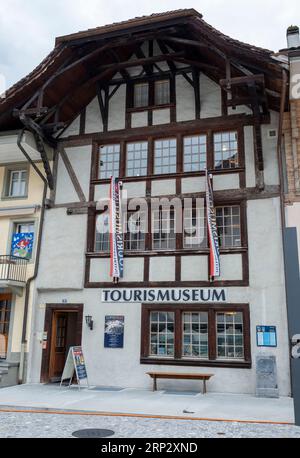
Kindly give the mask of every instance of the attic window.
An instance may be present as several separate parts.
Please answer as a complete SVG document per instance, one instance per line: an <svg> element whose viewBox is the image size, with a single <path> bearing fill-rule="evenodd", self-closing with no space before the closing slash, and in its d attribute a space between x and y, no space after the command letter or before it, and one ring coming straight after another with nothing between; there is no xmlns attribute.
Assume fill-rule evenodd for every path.
<svg viewBox="0 0 300 458"><path fill-rule="evenodd" d="M163 80L161 81L156 81L155 84L155 105L159 105L168 104L170 103L170 84L169 80Z"/></svg>
<svg viewBox="0 0 300 458"><path fill-rule="evenodd" d="M142 83L138 84L134 84L134 107L137 108L144 107L148 106L149 102L149 84L147 83Z"/></svg>

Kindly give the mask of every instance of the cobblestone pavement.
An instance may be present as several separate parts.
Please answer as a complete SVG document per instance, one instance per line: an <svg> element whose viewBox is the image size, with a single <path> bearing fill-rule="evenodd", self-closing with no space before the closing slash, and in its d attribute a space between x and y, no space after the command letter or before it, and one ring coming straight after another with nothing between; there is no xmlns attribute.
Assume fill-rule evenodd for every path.
<svg viewBox="0 0 300 458"><path fill-rule="evenodd" d="M246 424L242 423L210 422L194 420L177 420L151 419L127 417L109 417L81 415L47 414L36 413L0 412L0 438L70 438L75 431L88 428L110 429L116 432L114 438L259 438L300 438L300 427L284 425Z"/></svg>

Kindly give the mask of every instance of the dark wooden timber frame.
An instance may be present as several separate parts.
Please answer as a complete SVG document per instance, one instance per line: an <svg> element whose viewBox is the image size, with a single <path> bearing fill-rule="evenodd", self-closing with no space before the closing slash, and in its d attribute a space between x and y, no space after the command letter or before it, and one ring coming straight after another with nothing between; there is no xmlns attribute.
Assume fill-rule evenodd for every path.
<svg viewBox="0 0 300 458"><path fill-rule="evenodd" d="M252 364L251 358L250 321L249 304L209 304L205 305L187 304L170 304L168 305L142 304L141 329L141 364L183 366L193 366L241 368L250 369ZM243 312L244 350L244 360L231 360L217 359L216 315L217 312ZM204 359L188 358L182 357L182 312L200 312L202 311L208 312L208 339L209 359ZM153 357L149 356L150 342L150 313L155 311L166 312L175 312L175 354L174 358L167 358Z"/></svg>
<svg viewBox="0 0 300 458"><path fill-rule="evenodd" d="M51 341L52 331L53 317L55 312L70 312L77 313L77 326L76 335L77 340L76 344L81 346L82 336L83 310L84 304L46 304L45 320L44 325L44 332L47 332L47 348L42 351L41 378L41 383L45 383L49 381L50 356L51 354Z"/></svg>
<svg viewBox="0 0 300 458"><path fill-rule="evenodd" d="M167 129L162 133L151 130L151 135L146 131L150 129L138 129L140 134L126 131L117 136L110 136L107 142L105 133L99 140L93 142L91 171L90 194L90 201L94 201L95 186L109 183L109 180L102 180L98 178L99 162L99 146L105 144L119 143L121 147L120 162L120 177L123 182L146 182L146 200L150 203L151 193L151 184L153 180L175 179L177 196L162 196L171 198L178 197L182 200L187 197L198 198L204 198L206 193L181 194L181 179L188 177L204 177L205 171L187 173L183 171L183 136L207 134L207 152L208 168L216 175L239 174L239 190L231 192L221 191L215 193L215 206L239 205L241 210L241 247L227 248L221 249L221 255L240 254L242 258L242 280L223 281L215 280L213 286L249 286L249 270L246 208L247 204L247 196L241 194L241 190L246 192L246 179L244 141L244 132L243 125L238 122L226 121L231 117L226 117L221 124L217 124L214 128L204 129L201 121L194 123L177 123L176 135ZM182 234L177 234L176 250L155 251L151 249L151 233L146 235L146 246L144 251L125 251L125 257L144 257L144 282L121 282L122 287L130 287L181 286L207 286L211 285L208 279L203 281L181 281L181 256L202 255L208 259L209 249L195 250L183 249ZM229 169L213 169L214 164L213 143L213 132L236 131L238 136L239 163L237 168ZM153 175L154 159L154 140L169 137L177 137L177 173ZM148 141L148 174L144 177L124 177L126 168L126 143L132 141ZM111 283L90 281L90 267L92 259L110 257L108 252L94 252L95 240L95 221L98 213L95 206L89 206L88 211L88 222L85 282L85 288L93 288L110 287ZM168 282L150 282L149 275L150 256L175 256L176 272L174 281ZM151 216L149 212L149 226L151 223Z"/></svg>

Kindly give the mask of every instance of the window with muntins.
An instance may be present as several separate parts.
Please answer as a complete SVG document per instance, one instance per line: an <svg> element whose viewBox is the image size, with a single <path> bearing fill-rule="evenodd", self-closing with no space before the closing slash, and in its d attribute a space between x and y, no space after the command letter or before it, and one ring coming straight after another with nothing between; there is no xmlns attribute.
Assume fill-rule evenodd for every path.
<svg viewBox="0 0 300 458"><path fill-rule="evenodd" d="M10 170L9 173L8 191L7 194L8 197L22 197L26 196L27 172L28 174L27 170Z"/></svg>
<svg viewBox="0 0 300 458"><path fill-rule="evenodd" d="M104 145L100 147L99 166L99 179L109 179L113 176L115 177L119 177L120 161L120 144L115 144L111 145Z"/></svg>
<svg viewBox="0 0 300 458"><path fill-rule="evenodd" d="M216 207L216 213L217 225L219 237L219 244L221 248L234 247L240 247L242 243L241 242L241 231L240 210L240 206L225 206L221 207Z"/></svg>
<svg viewBox="0 0 300 458"><path fill-rule="evenodd" d="M173 209L161 209L152 211L152 250L171 250L176 248L175 218L175 213Z"/></svg>
<svg viewBox="0 0 300 458"><path fill-rule="evenodd" d="M227 312L229 313L217 313L217 357L221 359L223 358L228 359L244 358L244 347L243 324L243 315L241 312L235 313Z"/></svg>
<svg viewBox="0 0 300 458"><path fill-rule="evenodd" d="M155 105L160 105L169 104L170 102L170 81L168 80L162 80L160 81L156 81L155 84Z"/></svg>
<svg viewBox="0 0 300 458"><path fill-rule="evenodd" d="M154 174L163 174L176 173L177 165L177 144L176 139L166 139L156 140L154 144Z"/></svg>
<svg viewBox="0 0 300 458"><path fill-rule="evenodd" d="M109 252L110 248L110 237L109 218L109 214L108 212L104 212L96 216L95 240L95 251L98 252Z"/></svg>
<svg viewBox="0 0 300 458"><path fill-rule="evenodd" d="M183 143L184 157L184 172L202 171L206 169L207 163L207 139L206 135L194 135L192 136L184 137Z"/></svg>
<svg viewBox="0 0 300 458"><path fill-rule="evenodd" d="M143 362L159 359L162 365L164 360L174 359L179 363L185 364L189 361L196 361L220 365L225 365L229 362L233 364L247 363L251 362L250 345L249 305L234 306L226 305L220 311L220 306L212 304L208 307L192 305L190 309L188 304L167 306L161 305L142 305L142 352Z"/></svg>
<svg viewBox="0 0 300 458"><path fill-rule="evenodd" d="M134 85L134 107L137 108L145 107L149 105L149 84L147 83L139 83Z"/></svg>
<svg viewBox="0 0 300 458"><path fill-rule="evenodd" d="M143 212L139 211L140 212L129 213L127 223L127 231L125 235L125 251L145 251L145 230L143 222L145 221Z"/></svg>
<svg viewBox="0 0 300 458"><path fill-rule="evenodd" d="M208 358L208 312L183 312L183 357L196 358Z"/></svg>
<svg viewBox="0 0 300 458"><path fill-rule="evenodd" d="M207 227L205 209L193 207L194 208L185 208L183 215L183 248L188 249L196 249L207 248Z"/></svg>
<svg viewBox="0 0 300 458"><path fill-rule="evenodd" d="M172 312L151 312L150 317L150 349L149 354L150 356L173 357L174 355L174 332L175 314Z"/></svg>
<svg viewBox="0 0 300 458"><path fill-rule="evenodd" d="M214 134L214 165L215 169L227 169L234 168L238 167L239 163L238 150L238 136L237 132L222 132Z"/></svg>
<svg viewBox="0 0 300 458"><path fill-rule="evenodd" d="M133 143L127 143L126 171L126 176L130 177L133 176L147 176L147 169L148 147L148 142L135 142Z"/></svg>

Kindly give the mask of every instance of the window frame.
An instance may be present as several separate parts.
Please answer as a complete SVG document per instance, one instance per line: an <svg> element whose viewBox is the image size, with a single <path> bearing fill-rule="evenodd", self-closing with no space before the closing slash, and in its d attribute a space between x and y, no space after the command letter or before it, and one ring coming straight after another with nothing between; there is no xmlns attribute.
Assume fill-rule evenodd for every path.
<svg viewBox="0 0 300 458"><path fill-rule="evenodd" d="M5 341L6 346L4 355L6 356L2 357L0 352L0 361L6 361L9 355L10 339L10 333L13 317L13 308L12 299L11 295L7 294L5 294L0 298L1 302L5 303L4 308L5 306L4 318L5 318L2 322L1 316L2 318L2 313L0 316L1 323L6 323L7 325L8 331L7 329L7 334L2 334L7 337L6 338L6 343ZM8 313L9 317L7 320L6 318Z"/></svg>
<svg viewBox="0 0 300 458"><path fill-rule="evenodd" d="M18 163L14 164L6 165L5 168L2 193L1 200L18 200L27 199L28 197L29 178L30 168L27 163ZM22 173L20 172L26 172L25 185L24 194L18 196L10 195L11 186L12 182L11 177L14 172Z"/></svg>
<svg viewBox="0 0 300 458"><path fill-rule="evenodd" d="M251 347L250 324L250 313L249 304L188 304L142 304L141 329L141 353L140 364L147 364L158 365L207 366L241 368L251 368ZM243 316L244 357L244 359L220 359L217 355L217 330L216 326L217 314L226 312L242 312ZM182 323L183 312L208 312L208 359L192 358L183 356L183 350L182 342L183 340ZM150 313L155 311L166 312L175 312L174 335L174 357L156 357L150 356Z"/></svg>
<svg viewBox="0 0 300 458"><path fill-rule="evenodd" d="M34 236L32 254L30 258L28 258L28 264L31 264L35 262L36 248L37 244L36 243L36 238L38 234L38 219L36 218L28 218L23 220L21 219L14 219L10 221L10 226L9 233L10 235L8 239L7 252L10 256L11 254L11 248L12 244L13 234L16 233L18 225L30 225L30 223L33 227L33 230Z"/></svg>
<svg viewBox="0 0 300 458"><path fill-rule="evenodd" d="M207 229L205 224L205 238L206 246L199 247L185 246L185 231L184 233L185 223L184 218L185 214L183 210L182 217L182 234L174 232L175 234L175 240L174 247L170 248L158 248L154 247L153 232L152 233L153 223L153 212L150 207L148 210L148 225L149 231L145 234L144 245L144 249L134 250L130 250L125 248L126 237L127 231L124 235L124 250L125 254L135 254L135 256L144 256L145 252L148 254L155 253L171 253L178 252L185 254L192 252L207 254L209 250L207 235ZM214 203L216 208L223 207L229 207L238 206L240 210L240 236L241 242L240 246L220 246L220 252L243 252L248 249L247 220L246 201L242 201L218 202ZM96 250L96 227L97 217L103 213L109 208L109 204L107 203L104 210L98 210L93 213L92 224L92 232L88 231L88 234L91 234L92 240L91 246L92 250L91 253L103 256L109 256L110 250ZM127 207L126 213L127 219L137 210L129 210ZM165 211L169 211L175 215L176 210L171 205L170 209L166 209ZM193 201L192 211L196 212L195 201ZM206 218L206 211L204 208L204 218ZM161 206L160 208L154 210L161 212ZM174 223L174 231L175 229L175 221Z"/></svg>
<svg viewBox="0 0 300 458"><path fill-rule="evenodd" d="M151 151L149 151L149 142L147 139L143 141L127 141L125 144L125 177L128 178L133 178L133 177L137 178L146 177L148 174L149 156L151 153ZM128 153L133 151L128 151L128 145L142 144L145 143L147 144L146 167L146 174L144 175L128 175ZM139 159L138 159L140 163L144 159L140 157ZM142 150L139 150L140 154Z"/></svg>
<svg viewBox="0 0 300 458"><path fill-rule="evenodd" d="M129 82L127 86L128 95L127 98L127 111L133 112L136 111L145 111L153 109L158 109L175 105L174 95L175 93L175 82L174 78L166 76L163 77L158 75L150 79L143 77L133 82ZM156 93L155 88L157 82L161 82L164 81L169 81L169 101L165 103L159 104L156 103ZM143 106L135 106L135 87L139 85L143 85L148 83L148 104Z"/></svg>
<svg viewBox="0 0 300 458"><path fill-rule="evenodd" d="M241 166L241 157L240 157L243 152L241 153L240 148L241 150L240 129L235 128L231 128L233 129L227 128L229 129L223 129L217 130L219 129L214 129L212 135L212 151L213 155L212 162L212 167L214 171L226 171L228 170L233 171L240 168ZM233 134L232 133L236 134L237 138L236 137L237 149L237 161L235 166L233 167L223 167L216 168L216 160L215 139L214 141L215 135ZM222 165L224 161L222 157ZM230 140L229 138L229 142L230 144Z"/></svg>
<svg viewBox="0 0 300 458"><path fill-rule="evenodd" d="M102 178L100 177L101 171L101 147L105 147L114 146L118 145L120 147L119 156L119 162L118 173L117 177L121 176L120 175L121 170L122 154L122 145L120 141L102 141L104 142L99 142L97 145L97 154L96 169L95 174L98 181L104 182L108 180L110 181L110 177L108 178Z"/></svg>
<svg viewBox="0 0 300 458"><path fill-rule="evenodd" d="M157 132L151 131L147 134L147 128L142 128L143 133L132 132L132 135L119 136L105 135L99 140L93 141L93 158L91 166L91 185L108 183L110 178L100 178L99 172L100 168L100 146L107 146L116 144L120 144L119 178L126 182L140 181L141 179L150 180L161 178L166 178L167 175L172 178L181 177L192 177L205 176L205 170L184 172L184 137L207 136L206 152L207 166L208 170L215 175L224 174L239 174L240 178L240 187L245 188L245 154L243 126L236 127L230 129L225 127L209 129L197 128L175 132L173 131ZM233 131L237 132L238 138L238 154L239 162L238 167L227 169L214 169L214 150L213 137L214 133L223 133L223 132ZM155 173L155 142L161 140L167 140L170 139L176 139L176 152L177 160L175 172L167 173ZM148 143L147 176L127 176L127 143L143 143Z"/></svg>

